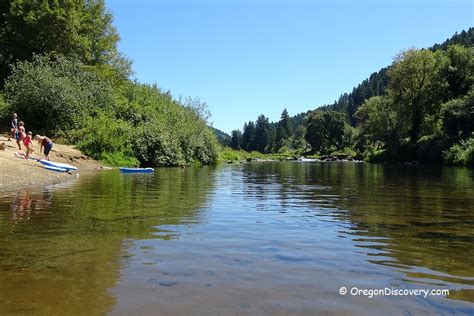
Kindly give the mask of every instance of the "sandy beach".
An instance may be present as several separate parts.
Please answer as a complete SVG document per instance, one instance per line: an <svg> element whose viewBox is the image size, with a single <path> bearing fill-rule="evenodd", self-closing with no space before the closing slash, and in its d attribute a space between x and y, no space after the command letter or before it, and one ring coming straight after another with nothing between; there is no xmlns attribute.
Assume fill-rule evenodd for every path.
<svg viewBox="0 0 474 316"><path fill-rule="evenodd" d="M102 168L99 162L86 156L72 146L67 145L55 144L50 155L51 161L71 164L78 167L78 171L67 173L63 173L44 169L40 163L32 159L27 160L16 156L15 153L26 153L22 144L22 151L18 150L17 143L13 140L8 141L7 137L0 136L0 144L4 143L6 146L5 150L0 150L0 193L4 192L13 191L26 188L37 187L61 182L73 177L77 177L79 173L89 171L97 170ZM34 152L30 155L35 158L44 158L40 153L36 142L33 142L33 146Z"/></svg>

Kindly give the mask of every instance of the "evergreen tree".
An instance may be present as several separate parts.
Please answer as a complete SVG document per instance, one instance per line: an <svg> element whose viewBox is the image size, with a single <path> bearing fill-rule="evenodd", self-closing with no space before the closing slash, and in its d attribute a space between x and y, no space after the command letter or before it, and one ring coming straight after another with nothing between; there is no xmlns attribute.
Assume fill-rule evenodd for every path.
<svg viewBox="0 0 474 316"><path fill-rule="evenodd" d="M286 109L287 108L285 108L281 115L280 124L283 128L287 136L287 137L291 137L293 133L293 129L292 125L291 120Z"/></svg>
<svg viewBox="0 0 474 316"><path fill-rule="evenodd" d="M245 123L243 128L242 143L241 148L247 150L247 151L251 151L255 150L255 141L254 143L255 137L255 125L253 121L249 121L248 123Z"/></svg>
<svg viewBox="0 0 474 316"><path fill-rule="evenodd" d="M242 132L239 130L234 130L231 132L231 136L230 147L236 150L240 150L242 145Z"/></svg>
<svg viewBox="0 0 474 316"><path fill-rule="evenodd" d="M270 126L268 118L266 117L262 114L258 118L256 122L255 133L255 149L260 152L264 153L267 152L268 147L271 147L271 141Z"/></svg>
<svg viewBox="0 0 474 316"><path fill-rule="evenodd" d="M285 108L281 115L280 121L276 124L275 138L274 142L277 149L282 147L285 145L285 141L291 137L292 137L293 133L293 128L290 116L289 116L287 111L286 108Z"/></svg>
<svg viewBox="0 0 474 316"><path fill-rule="evenodd" d="M280 122L277 125L276 130L275 141L275 145L278 149L284 146L285 141L288 137L288 136L285 129Z"/></svg>

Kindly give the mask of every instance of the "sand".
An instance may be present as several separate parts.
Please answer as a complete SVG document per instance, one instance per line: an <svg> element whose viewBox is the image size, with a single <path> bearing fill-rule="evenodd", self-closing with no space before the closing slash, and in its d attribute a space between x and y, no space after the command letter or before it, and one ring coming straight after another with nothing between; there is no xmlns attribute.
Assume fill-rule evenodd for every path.
<svg viewBox="0 0 474 316"><path fill-rule="evenodd" d="M21 189L36 187L59 183L74 177L78 177L78 173L102 169L101 163L86 156L72 146L57 144L55 143L50 154L50 161L67 163L78 167L78 171L74 171L69 173L63 173L44 169L40 163L31 159L27 160L23 158L16 157L14 153L26 153L23 144L21 152L18 148L16 141L12 140L8 141L6 137L0 136L0 144L4 143L6 147L4 151L0 150L0 193L4 192L15 191ZM45 158L39 152L39 148L34 140L33 145L34 152L30 155L35 158Z"/></svg>

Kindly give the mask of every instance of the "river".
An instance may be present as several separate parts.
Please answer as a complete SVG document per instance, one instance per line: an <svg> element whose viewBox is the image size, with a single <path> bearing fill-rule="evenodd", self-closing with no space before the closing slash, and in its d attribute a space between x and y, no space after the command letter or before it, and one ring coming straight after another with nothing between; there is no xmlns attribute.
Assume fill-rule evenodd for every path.
<svg viewBox="0 0 474 316"><path fill-rule="evenodd" d="M331 314L344 315L395 314L474 314L474 170L462 168L364 164L360 163L256 162L212 167L159 169L152 175L122 175L116 170L82 175L76 180L54 186L0 195L0 314L95 315L105 314L204 315L253 315L257 314L286 315ZM433 291L427 296L420 291Z"/></svg>

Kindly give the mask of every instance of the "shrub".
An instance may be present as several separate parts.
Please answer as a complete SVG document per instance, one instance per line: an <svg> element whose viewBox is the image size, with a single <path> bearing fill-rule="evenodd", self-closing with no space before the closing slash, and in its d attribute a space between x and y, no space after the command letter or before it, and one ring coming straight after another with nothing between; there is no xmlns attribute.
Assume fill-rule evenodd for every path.
<svg viewBox="0 0 474 316"><path fill-rule="evenodd" d="M10 121L12 117L12 113L13 111L7 102L5 102L5 100L2 94L0 92L0 122L1 126L10 126Z"/></svg>
<svg viewBox="0 0 474 316"><path fill-rule="evenodd" d="M474 139L472 137L466 140L461 140L459 144L454 145L446 151L444 153L444 159L446 163L454 165L474 166Z"/></svg>
<svg viewBox="0 0 474 316"><path fill-rule="evenodd" d="M100 155L100 159L102 163L109 166L120 167L136 167L139 165L139 161L134 157L128 156L127 154L120 152L116 152L112 153L103 153Z"/></svg>
<svg viewBox="0 0 474 316"><path fill-rule="evenodd" d="M188 99L186 105L172 99L169 93L163 93L155 86L132 83L125 87L124 98L119 105L120 111L117 112L117 116L132 122L133 130L133 136L131 142L131 148L134 156L144 165L182 166L191 164L197 161L203 164L211 164L217 161L218 151L218 144L215 136L207 125L205 105L195 100Z"/></svg>
<svg viewBox="0 0 474 316"><path fill-rule="evenodd" d="M62 131L67 131L82 128L88 116L93 116L100 110L104 110L111 107L113 100L112 90L108 85L100 81L97 76L85 70L84 66L80 62L62 57L35 56L32 61L20 61L12 67L12 75L5 81L5 95L11 106L11 110L17 112L28 128L40 133L56 136Z"/></svg>
<svg viewBox="0 0 474 316"><path fill-rule="evenodd" d="M417 144L417 149L416 156L418 161L425 163L429 163L438 164L442 162L443 158L442 152L445 147L444 141L442 137L438 135L428 135L420 138Z"/></svg>
<svg viewBox="0 0 474 316"><path fill-rule="evenodd" d="M235 161L242 160L246 159L244 157L243 151L234 150L229 148L225 148L220 152L219 156L219 160L224 161Z"/></svg>
<svg viewBox="0 0 474 316"><path fill-rule="evenodd" d="M332 156L341 157L353 157L353 158L357 156L357 152L351 148L350 147L346 147L341 150L337 151L333 151L330 155Z"/></svg>
<svg viewBox="0 0 474 316"><path fill-rule="evenodd" d="M79 62L60 57L35 56L31 62L20 62L16 64L5 86L8 104L0 101L0 107L4 117L9 119L12 111L16 111L29 129L55 137L63 137L93 158L102 160L111 165L137 164L150 165L178 166L189 165L197 161L201 164L213 164L217 159L219 147L215 136L207 125L208 112L205 105L198 100L188 99L182 102L174 100L170 94L161 92L158 86L126 82L114 91L108 84L104 83L94 74L85 70L84 66Z"/></svg>
<svg viewBox="0 0 474 316"><path fill-rule="evenodd" d="M92 158L97 159L110 166L138 166L139 162L132 154L130 143L131 139L132 128L129 123L124 121L115 119L102 112L97 118L89 118L86 122L84 128L68 132L66 135L67 140L76 144L76 147Z"/></svg>
<svg viewBox="0 0 474 316"><path fill-rule="evenodd" d="M172 137L168 131L158 123L155 122L146 127L144 126L139 127L135 132L133 136L132 148L134 156L140 161L142 165L151 166L182 166L187 164L180 146L179 141L176 137Z"/></svg>

